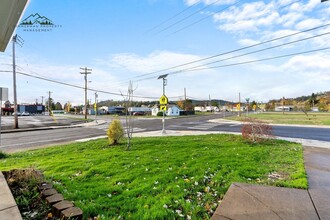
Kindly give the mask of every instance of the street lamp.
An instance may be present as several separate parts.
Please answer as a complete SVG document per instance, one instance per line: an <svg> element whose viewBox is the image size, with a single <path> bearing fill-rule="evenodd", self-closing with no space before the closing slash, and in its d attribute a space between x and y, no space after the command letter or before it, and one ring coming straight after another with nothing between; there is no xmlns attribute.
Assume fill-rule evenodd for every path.
<svg viewBox="0 0 330 220"><path fill-rule="evenodd" d="M163 104L162 108L163 114L162 125L163 123L162 134L166 134L165 127L165 116L167 101L168 101L166 96L165 95L165 86L167 85L167 81L166 76L167 78L168 74L163 74L158 77L158 79L162 79L163 81L163 94L160 100L161 103L159 104ZM163 102L161 101L164 100Z"/></svg>
<svg viewBox="0 0 330 220"><path fill-rule="evenodd" d="M247 103L247 116L249 113L249 102L250 98L245 98L245 99Z"/></svg>

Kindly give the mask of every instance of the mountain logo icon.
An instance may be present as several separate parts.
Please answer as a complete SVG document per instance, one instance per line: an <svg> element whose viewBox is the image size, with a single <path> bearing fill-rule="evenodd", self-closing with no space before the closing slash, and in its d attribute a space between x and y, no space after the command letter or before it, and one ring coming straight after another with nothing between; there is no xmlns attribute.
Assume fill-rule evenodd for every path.
<svg viewBox="0 0 330 220"><path fill-rule="evenodd" d="M46 17L44 16L42 16L38 13L34 13L36 14L32 14L23 20L20 24L21 25L35 25L39 24L40 25L54 25L52 21Z"/></svg>

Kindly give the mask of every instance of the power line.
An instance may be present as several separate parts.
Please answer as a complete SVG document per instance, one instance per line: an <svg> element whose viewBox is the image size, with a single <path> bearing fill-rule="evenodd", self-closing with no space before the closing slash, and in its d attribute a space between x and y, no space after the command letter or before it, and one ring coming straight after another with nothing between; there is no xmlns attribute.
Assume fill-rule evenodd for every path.
<svg viewBox="0 0 330 220"><path fill-rule="evenodd" d="M294 33L282 36L268 40L258 43L243 47L229 51L223 52L215 55L200 59L185 63L167 68L147 73L132 77L131 79L140 78L145 76L152 75L167 71L181 67L200 62L218 57L226 55L255 47L259 46L276 41L297 35L305 33L312 31L329 26L330 26L330 22L326 24L318 26L308 29ZM137 81L142 81L140 80L134 80Z"/></svg>
<svg viewBox="0 0 330 220"><path fill-rule="evenodd" d="M261 52L272 49L285 46L299 42L315 38L323 36L330 34L330 32L325 32L327 33L318 34L320 35L315 35L310 37L304 38L297 40L281 44L270 47L265 48L250 52L234 56L211 62L200 65L193 67L185 69L187 70L193 69L207 65L221 62L245 56Z"/></svg>
<svg viewBox="0 0 330 220"><path fill-rule="evenodd" d="M63 85L80 89L84 89L85 87L72 84L55 80L45 78L45 77L36 76L26 73L17 71L18 74L34 78L50 82ZM87 88L87 90L101 93L113 95L118 96L122 96L122 94L120 93L111 92L107 91L94 89L90 88ZM135 95L134 97L138 98L153 99L158 99L158 97L154 97L140 96ZM0 71L1 72L13 72L11 71Z"/></svg>
<svg viewBox="0 0 330 220"><path fill-rule="evenodd" d="M156 29L164 24L165 24L170 21L182 14L186 11L190 9L194 6L198 4L200 2L197 2L193 4L183 10L179 12L167 19L155 26L148 31L149 32L150 32Z"/></svg>
<svg viewBox="0 0 330 220"><path fill-rule="evenodd" d="M288 54L272 57L262 59L246 61L242 62L235 63L222 65L210 67L208 67L197 69L193 69L168 73L168 75L172 75L185 72L192 71L198 71L212 69L220 68L225 67L235 66L240 65L253 63L265 61L277 59L282 58L299 55L311 53L328 50L330 49L330 47L324 47L326 48L321 48L313 50L306 51L294 53Z"/></svg>
<svg viewBox="0 0 330 220"><path fill-rule="evenodd" d="M192 26L212 16L217 13L219 13L224 11L231 7L236 5L242 2L242 0L240 0L235 3L224 8L205 17L198 20L179 29L178 30L173 32L168 35L169 36L175 34ZM303 0L298 0L293 2L292 2L286 5L282 6L278 8L277 9L277 10L281 10L281 9L289 6L295 3L302 1ZM236 23L238 24L242 22L243 21ZM264 12L263 14L265 14Z"/></svg>
<svg viewBox="0 0 330 220"><path fill-rule="evenodd" d="M164 28L157 32L156 34L158 34L165 31L166 30L167 30L176 25L184 21L198 13L215 4L221 0L216 0L216 1L208 5L207 5L204 7L185 17L179 20Z"/></svg>
<svg viewBox="0 0 330 220"><path fill-rule="evenodd" d="M224 11L231 7L236 5L242 2L244 0L239 0L241 1L238 1L235 3L225 7L225 8L222 9L214 13L207 16L196 21L181 28L176 31L173 32L168 35L169 36L175 34L192 26L212 16L216 13L219 13Z"/></svg>
<svg viewBox="0 0 330 220"><path fill-rule="evenodd" d="M306 54L320 51L329 50L330 48L330 47L327 47L323 48L312 50L294 53L283 55L267 58L255 60L246 61L242 62L235 63L222 65L210 67L208 67L196 69L196 67L192 68L184 69L185 70L180 70L173 72L167 73L168 75L172 75L182 73L196 71L200 71L214 69L228 67L241 65L259 62L277 59L293 56L304 54ZM154 77L150 77L143 79L137 81L140 81L154 79Z"/></svg>

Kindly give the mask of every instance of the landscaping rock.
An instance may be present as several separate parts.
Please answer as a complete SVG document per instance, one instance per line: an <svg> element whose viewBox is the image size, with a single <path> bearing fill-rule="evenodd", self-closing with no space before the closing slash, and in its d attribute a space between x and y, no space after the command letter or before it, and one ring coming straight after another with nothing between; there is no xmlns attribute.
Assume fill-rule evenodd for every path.
<svg viewBox="0 0 330 220"><path fill-rule="evenodd" d="M50 188L52 189L48 189L41 192L43 193L41 193L43 197L47 197L58 193L54 188Z"/></svg>
<svg viewBox="0 0 330 220"><path fill-rule="evenodd" d="M39 188L40 191L53 188L52 184L46 183L44 183L40 185Z"/></svg>
<svg viewBox="0 0 330 220"><path fill-rule="evenodd" d="M65 199L63 197L61 194L54 194L54 195L47 197L46 200L49 204L54 204L59 202Z"/></svg>
<svg viewBox="0 0 330 220"><path fill-rule="evenodd" d="M72 202L65 200L62 201L57 203L52 206L52 212L54 216L59 217L60 217L61 211L72 207L74 206Z"/></svg>
<svg viewBox="0 0 330 220"><path fill-rule="evenodd" d="M81 209L76 207L73 207L66 209L61 212L60 219L66 220L70 219L71 220L82 220L82 215L83 213Z"/></svg>

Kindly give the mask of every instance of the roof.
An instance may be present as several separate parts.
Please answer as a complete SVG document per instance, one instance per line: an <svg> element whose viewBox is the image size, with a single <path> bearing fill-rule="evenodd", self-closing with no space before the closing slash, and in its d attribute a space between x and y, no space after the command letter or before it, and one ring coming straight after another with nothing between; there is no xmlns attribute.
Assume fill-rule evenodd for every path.
<svg viewBox="0 0 330 220"><path fill-rule="evenodd" d="M26 7L29 0L1 0L0 3L0 52L4 52L15 30L19 20L22 16L23 12Z"/></svg>

